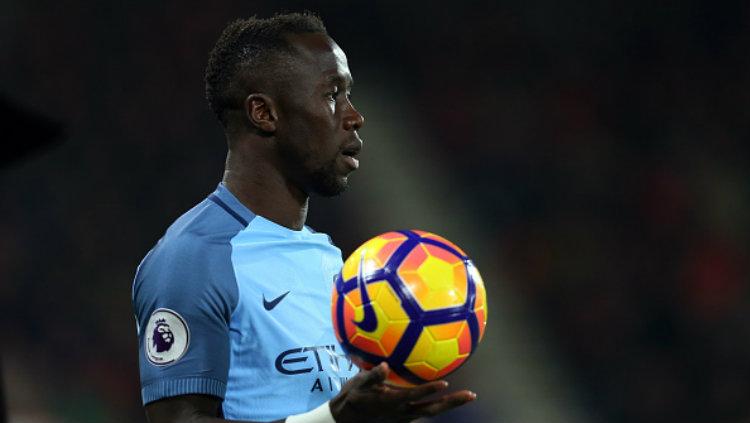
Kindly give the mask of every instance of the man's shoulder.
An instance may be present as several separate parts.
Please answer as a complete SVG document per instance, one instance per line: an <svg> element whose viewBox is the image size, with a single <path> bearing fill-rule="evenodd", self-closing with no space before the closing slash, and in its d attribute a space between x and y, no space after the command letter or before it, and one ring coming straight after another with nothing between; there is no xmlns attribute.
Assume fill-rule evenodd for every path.
<svg viewBox="0 0 750 423"><path fill-rule="evenodd" d="M226 310L232 310L237 302L237 287L231 261L231 239L238 233L243 230L245 225L208 197L178 218L167 230L164 235L144 258L137 269L132 289L132 297L139 314L150 313L149 305L159 301L169 303L170 300L177 303L195 301L203 305L207 294L215 301L214 295L219 295L222 301L228 305Z"/></svg>
<svg viewBox="0 0 750 423"><path fill-rule="evenodd" d="M227 242L240 231L246 227L247 222L239 220L209 197L205 199L174 221L164 234L162 241L172 246L179 247L186 244L191 245L211 246Z"/></svg>
<svg viewBox="0 0 750 423"><path fill-rule="evenodd" d="M244 229L245 224L237 220L224 209L208 198L196 205L173 222L162 237L144 259L140 267L141 272L144 267L180 266L187 269L196 268L206 271L211 263L224 262L231 252L230 241L239 232Z"/></svg>

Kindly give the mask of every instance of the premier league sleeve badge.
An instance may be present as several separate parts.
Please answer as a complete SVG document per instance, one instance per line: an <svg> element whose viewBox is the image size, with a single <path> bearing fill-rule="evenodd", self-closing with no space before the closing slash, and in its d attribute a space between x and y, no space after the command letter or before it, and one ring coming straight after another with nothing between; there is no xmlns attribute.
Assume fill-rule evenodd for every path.
<svg viewBox="0 0 750 423"><path fill-rule="evenodd" d="M164 308L160 308L153 312L148 322L144 339L144 350L149 361L153 364L159 366L163 366L172 364L179 360L187 351L189 346L190 336L189 329L184 319L176 312L172 310Z"/></svg>

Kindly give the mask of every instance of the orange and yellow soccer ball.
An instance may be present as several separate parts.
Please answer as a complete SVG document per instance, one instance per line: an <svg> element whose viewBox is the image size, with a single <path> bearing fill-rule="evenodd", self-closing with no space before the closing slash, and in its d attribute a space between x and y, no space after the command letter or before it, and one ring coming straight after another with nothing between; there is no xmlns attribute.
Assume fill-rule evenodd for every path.
<svg viewBox="0 0 750 423"><path fill-rule="evenodd" d="M473 263L459 247L441 236L418 230L405 230L385 233L369 240L352 253L346 261L334 284L332 303L332 318L337 338L346 352L365 368L370 368L385 360L391 369L388 382L398 385L408 386L442 378L462 365L474 351L484 334L487 316L487 306L485 288L480 275Z"/></svg>

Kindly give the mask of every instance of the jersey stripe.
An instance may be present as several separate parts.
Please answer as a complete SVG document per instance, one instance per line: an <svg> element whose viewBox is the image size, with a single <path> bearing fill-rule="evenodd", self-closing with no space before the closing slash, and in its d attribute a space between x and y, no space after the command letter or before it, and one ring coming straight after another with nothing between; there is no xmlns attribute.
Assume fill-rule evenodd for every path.
<svg viewBox="0 0 750 423"><path fill-rule="evenodd" d="M214 194L212 194L207 198L225 210L229 214L242 224L244 227L248 227L248 221L238 214L233 210L217 196Z"/></svg>

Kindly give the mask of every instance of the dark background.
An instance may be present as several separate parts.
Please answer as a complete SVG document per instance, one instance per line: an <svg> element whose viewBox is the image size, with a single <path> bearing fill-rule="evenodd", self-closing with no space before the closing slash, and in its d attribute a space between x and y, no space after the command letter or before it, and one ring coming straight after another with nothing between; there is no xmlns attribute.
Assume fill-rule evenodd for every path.
<svg viewBox="0 0 750 423"><path fill-rule="evenodd" d="M352 179L352 190L338 199L312 199L309 225L331 234L345 255L376 233L420 223L418 212L402 219L398 206L420 207L447 222L427 228L452 238L471 254L484 274L490 298L488 339L460 376L460 386L478 386L479 402L443 421L530 423L575 422L652 422L711 423L750 422L750 336L748 292L750 41L750 3L737 1L625 2L560 2L537 0L501 5L461 2L445 7L433 2L214 2L67 2L6 0L0 4L0 92L11 105L45 116L55 143L32 151L40 127L4 114L3 152L30 152L0 171L0 328L0 342L10 422L144 422L140 404L135 326L130 305L130 287L136 265L172 221L211 191L221 178L225 148L221 130L203 99L203 73L208 53L226 23L235 18L309 9L320 12L330 32L347 53L356 82L353 99L365 116L363 167ZM545 353L521 369L502 359L527 345L497 329L504 325L519 333L534 333L534 345ZM384 169L397 161L414 177L403 181ZM493 302L524 309L507 320ZM518 419L556 403L544 420ZM429 204L416 201L422 191L432 194ZM553 375L542 380L526 368ZM378 145L390 146L389 153L375 154ZM388 125L390 136L377 136Z"/></svg>

